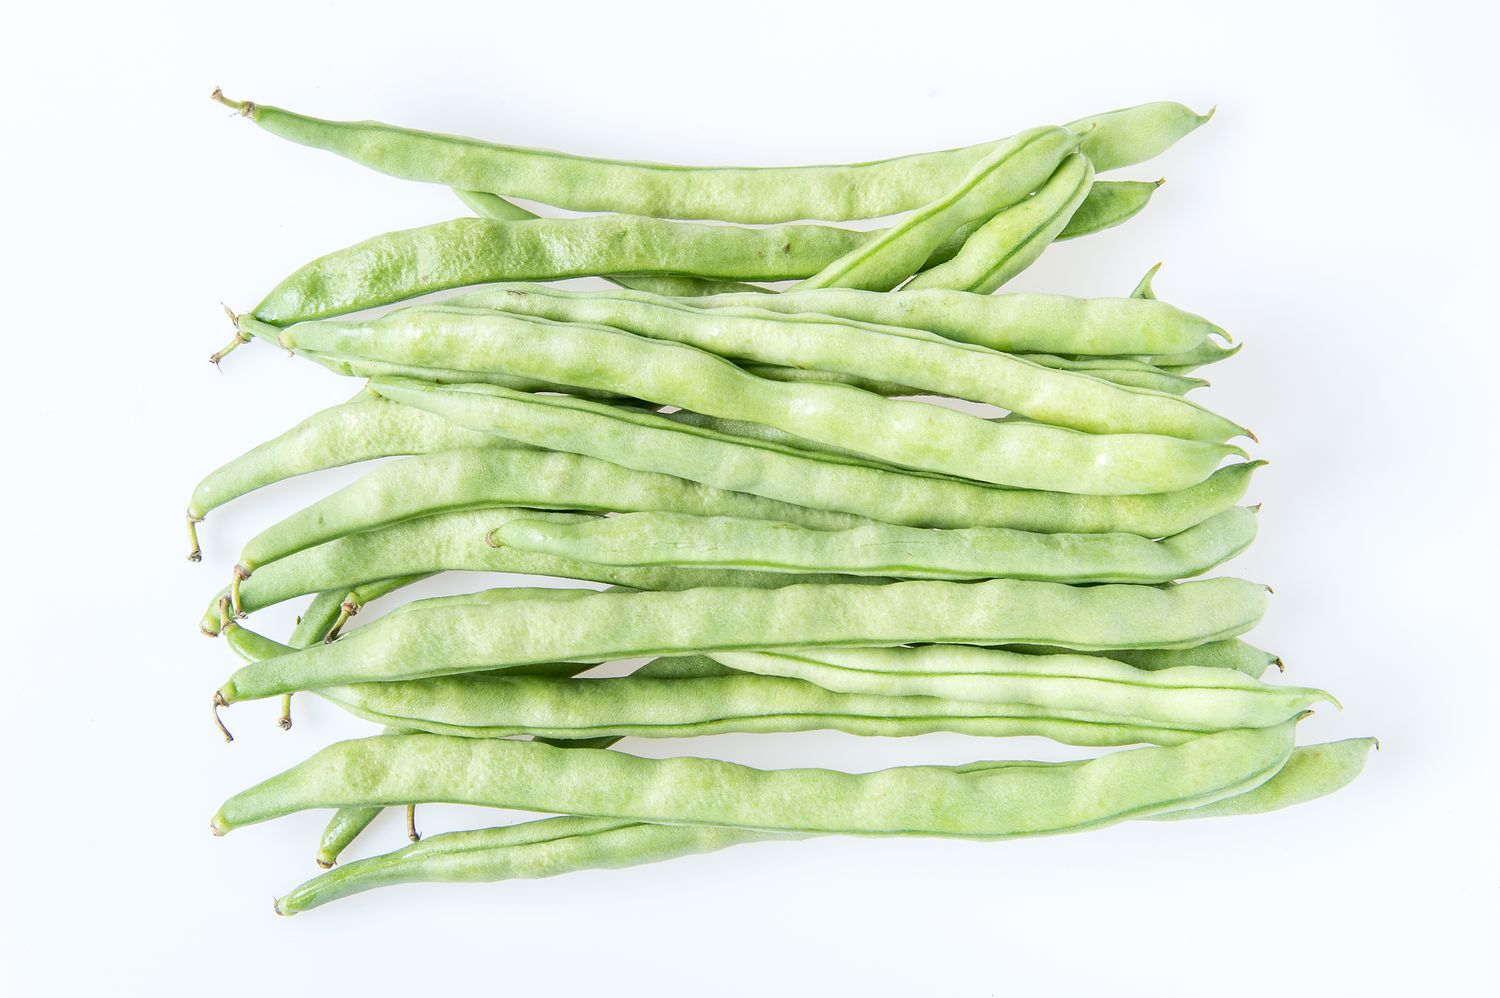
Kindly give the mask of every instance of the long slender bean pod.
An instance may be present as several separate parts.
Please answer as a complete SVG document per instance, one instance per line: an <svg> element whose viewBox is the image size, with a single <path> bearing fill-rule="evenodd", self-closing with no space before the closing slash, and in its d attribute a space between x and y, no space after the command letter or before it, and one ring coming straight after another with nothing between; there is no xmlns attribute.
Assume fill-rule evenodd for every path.
<svg viewBox="0 0 1500 998"><path fill-rule="evenodd" d="M810 218L837 220L878 217L920 207L955 186L971 168L1005 140L951 150L849 165L784 167L691 167L592 158L491 143L371 122L343 122L315 119L268 105L230 100L216 90L213 97L268 131L296 143L330 151L392 176L537 201L579 211L627 212L664 217L766 222ZM1080 120L1069 127L1085 133L1084 148L1100 171L1152 158L1204 120L1181 106L1164 104L1128 108Z"/></svg>
<svg viewBox="0 0 1500 998"><path fill-rule="evenodd" d="M552 521L517 516L499 525L489 535L492 544L571 560L634 567L664 566L769 572L828 572L897 578L954 580L1006 578L1073 583L1105 582L1155 584L1200 575L1245 550L1255 537L1256 521L1253 509L1237 506L1171 537L1155 541L1132 534L1045 534L990 527L935 530L869 522L841 529L818 529L770 520L646 512L590 520Z"/></svg>
<svg viewBox="0 0 1500 998"><path fill-rule="evenodd" d="M1151 671L1177 668L1181 666L1220 668L1237 670L1257 679L1273 665L1284 671L1281 658L1238 639L1227 639L1184 649L1114 649L1098 651L1096 654L1125 663L1137 669ZM1050 646L1012 645L1005 650L1024 653L1047 655L1065 653L1067 649Z"/></svg>
<svg viewBox="0 0 1500 998"><path fill-rule="evenodd" d="M1187 666L1148 672L1107 658L1074 654L1032 655L961 645L930 645L913 648L847 648L803 649L781 652L714 652L713 657L731 668L760 675L805 680L841 694L897 697L935 697L947 701L970 701L980 704L1024 704L1056 711L1080 711L1147 724L1204 731L1278 724L1331 697L1326 692L1313 688L1272 686L1234 670Z"/></svg>
<svg viewBox="0 0 1500 998"><path fill-rule="evenodd" d="M811 508L840 511L893 523L932 527L1003 526L1047 532L1129 532L1155 537L1176 533L1237 503L1260 461L1229 465L1191 489L1156 495L1095 497L1063 493L996 489L954 479L873 468L866 463L735 436L580 399L522 394L482 385L438 386L406 379L375 379L369 387L378 394L431 411L458 424L542 447L592 455L638 469L665 473L734 491L746 492Z"/></svg>
<svg viewBox="0 0 1500 998"><path fill-rule="evenodd" d="M821 527L850 526L855 518L709 487L672 476L638 471L582 455L525 449L469 448L415 456L377 466L362 478L258 533L244 545L238 564L247 575L272 561L341 536L439 512L486 507L510 506L569 511L654 511L764 518Z"/></svg>
<svg viewBox="0 0 1500 998"><path fill-rule="evenodd" d="M489 289L456 299L462 307L484 307L547 320L609 326L650 338L686 344L724 357L822 371L834 371L945 395L993 404L1049 424L1098 433L1154 433L1218 442L1247 433L1243 427L1178 397L1120 387L1081 375L1033 364L1012 355L897 326L881 326L746 309L699 309L658 297L628 292L584 293L527 285Z"/></svg>
<svg viewBox="0 0 1500 998"><path fill-rule="evenodd" d="M1114 356L1181 353L1201 346L1209 335L1227 336L1222 329L1203 318L1160 301L1125 298L1078 298L1058 295L1020 294L979 295L952 289L924 289L883 293L840 288L784 292L776 296L722 295L686 302L698 307L743 307L832 316L884 325L925 330L958 341L1012 353Z"/></svg>
<svg viewBox="0 0 1500 998"><path fill-rule="evenodd" d="M1259 621L1266 607L1266 587L1230 577L1161 587L1110 585L1086 587L1008 580L962 583L914 581L857 586L843 584L791 585L776 589L705 587L673 592L589 593L563 603L511 598L501 603L437 599L414 602L334 642L241 667L219 690L216 698L223 704L301 690L360 682L422 678L553 661L603 661L632 657L825 646L882 646L912 643L1049 644L1081 651L1125 647L1188 647L1245 633Z"/></svg>
<svg viewBox="0 0 1500 998"><path fill-rule="evenodd" d="M533 742L426 735L378 736L333 744L303 763L227 800L210 823L216 834L308 808L417 801L464 803L557 813L793 832L1004 838L1088 830L1121 821L1208 803L1253 789L1277 773L1291 753L1294 721L1272 727L1211 733L1174 746L1131 749L1076 763L982 762L956 767L912 766L859 774L813 769L763 771L716 760L693 758L644 759L613 751L559 749Z"/></svg>
<svg viewBox="0 0 1500 998"><path fill-rule="evenodd" d="M617 868L712 851L747 842L797 838L734 828L657 825L605 818L569 817L539 819L514 825L438 835L386 855L361 860L303 883L275 902L278 914L293 915L366 890L399 884L425 882L481 883L544 877L590 869ZM1154 816L1161 821L1262 813L1323 797L1340 789L1359 775L1374 738L1360 738L1295 748L1282 769L1255 789L1211 803Z"/></svg>
<svg viewBox="0 0 1500 998"><path fill-rule="evenodd" d="M958 255L948 262L917 275L907 286L911 288L955 288L988 295L1031 265L1060 234L1086 197L1093 183L1094 170L1086 156L1076 153L1065 159L1054 174L1034 195L998 213L971 235Z"/></svg>

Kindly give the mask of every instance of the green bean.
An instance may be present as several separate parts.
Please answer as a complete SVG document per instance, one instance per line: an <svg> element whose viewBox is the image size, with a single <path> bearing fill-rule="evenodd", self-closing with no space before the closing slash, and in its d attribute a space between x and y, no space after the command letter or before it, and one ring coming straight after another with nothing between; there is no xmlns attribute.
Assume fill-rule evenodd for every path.
<svg viewBox="0 0 1500 998"><path fill-rule="evenodd" d="M418 228L387 233L316 259L281 281L254 309L253 318L280 325L339 315L454 287L512 280L549 280L606 273L680 274L708 278L775 280L804 278L870 238L865 232L797 224L759 229L671 221L622 215L506 222L468 217Z"/></svg>
<svg viewBox="0 0 1500 998"><path fill-rule="evenodd" d="M198 562L201 556L195 528L209 512L231 500L271 484L311 472L387 456L425 453L459 447L517 446L507 439L457 426L442 417L411 406L395 404L362 390L353 400L320 411L284 433L256 447L210 473L195 487L186 512L191 544L189 560Z"/></svg>
<svg viewBox="0 0 1500 998"><path fill-rule="evenodd" d="M362 478L258 533L245 544L238 565L247 576L270 562L337 537L442 511L509 506L571 511L656 511L766 518L823 527L850 526L854 518L708 487L671 476L638 471L582 455L531 450L472 447L407 458L378 466Z"/></svg>
<svg viewBox="0 0 1500 998"><path fill-rule="evenodd" d="M1292 749L1293 721L1272 727L1211 733L1174 746L1131 749L1076 763L981 762L958 767L912 766L859 774L811 769L763 771L716 760L693 758L643 759L615 751L565 750L530 742L417 734L375 737L336 743L299 765L227 800L210 823L216 834L308 808L417 801L464 803L558 813L794 832L1004 838L1087 830L1120 821L1212 802L1260 786L1283 766Z"/></svg>
<svg viewBox="0 0 1500 998"><path fill-rule="evenodd" d="M902 327L840 321L746 309L699 309L657 297L632 292L579 293L529 285L499 287L456 298L457 307L492 308L539 319L613 327L646 337L689 345L727 358L848 374L889 383L901 383L923 391L992 404L1049 424L1098 433L1153 433L1218 442L1247 433L1243 427L1177 397L1119 387L1069 372L1056 371L994 350L960 343Z"/></svg>
<svg viewBox="0 0 1500 998"><path fill-rule="evenodd" d="M237 615L245 615L305 593L337 588L348 589L385 578L426 575L444 571L488 571L603 582L642 589L665 590L711 585L782 586L796 582L831 581L854 583L854 579L822 573L805 573L799 576L762 572L613 567L528 552L517 548L485 544L486 535L511 518L544 519L562 522L586 517L515 508L493 507L451 511L413 518L335 538L273 561L238 583ZM199 623L205 634L217 629L223 593L216 595Z"/></svg>
<svg viewBox="0 0 1500 998"><path fill-rule="evenodd" d="M1285 671L1281 658L1235 638L1222 641L1210 642L1189 649L1119 649L1099 650L1096 654L1125 663L1137 669L1152 671L1188 666L1233 669L1258 679L1272 665L1276 665L1279 671ZM1021 653L1048 655L1066 653L1067 649L1052 646L1010 645L1005 650Z"/></svg>
<svg viewBox="0 0 1500 998"><path fill-rule="evenodd" d="M874 380L844 373L765 364L737 363L738 367L755 376L775 381L798 383L829 383L846 385L889 398L930 394L910 386Z"/></svg>
<svg viewBox="0 0 1500 998"><path fill-rule="evenodd" d="M812 218L835 220L878 217L918 208L955 186L971 168L1005 140L957 149L858 164L832 166L703 168L589 158L394 127L377 122L337 122L316 119L262 104L229 100L216 90L213 97L268 131L290 141L335 153L392 176L531 200L580 211L628 212L666 217L765 222ZM1085 132L1084 147L1100 172L1155 156L1205 120L1178 105L1157 104L1119 110L1076 122L1071 127Z"/></svg>
<svg viewBox="0 0 1500 998"><path fill-rule="evenodd" d="M353 894L380 887L415 882L490 882L551 876L586 869L618 868L713 851L746 842L798 838L793 836L724 827L655 825L608 818L542 818L510 826L442 834L382 856L357 861L334 873L320 875L298 886L276 902L277 913L289 916ZM1159 821L1260 813L1322 797L1344 787L1358 775L1374 738L1361 738L1294 749L1282 769L1255 789L1205 805L1166 812Z"/></svg>
<svg viewBox="0 0 1500 998"><path fill-rule="evenodd" d="M1161 179L1153 182L1131 181L1095 181L1086 197L1056 238L1061 241L1104 230L1128 221L1145 208L1154 192L1165 182Z"/></svg>
<svg viewBox="0 0 1500 998"><path fill-rule="evenodd" d="M1045 183L1061 162L1079 143L1079 136L1058 127L1033 128L1002 142L989 152L953 187L863 245L854 249L795 286L794 290L841 287L888 291L921 269L926 260L959 228L978 219L987 218L1018 202Z"/></svg>
<svg viewBox="0 0 1500 998"><path fill-rule="evenodd" d="M914 648L850 648L802 649L784 652L715 652L713 657L731 668L760 675L807 681L843 695L903 697L934 697L946 702L972 702L979 705L1020 704L1064 713L1077 711L1146 726L1157 725L1198 732L1279 724L1332 697L1320 689L1270 686L1235 670L1185 666L1151 673L1104 657L1071 654L1033 655L959 645L932 645Z"/></svg>
<svg viewBox="0 0 1500 998"><path fill-rule="evenodd" d="M1100 173L1150 160L1212 118L1214 109L1200 116L1183 105L1175 102L1155 102L1117 110L1071 122L1065 127L1084 137L1081 149Z"/></svg>
<svg viewBox="0 0 1500 998"><path fill-rule="evenodd" d="M925 330L958 341L1005 352L1111 356L1179 353L1200 346L1209 335L1227 336L1224 331L1207 320L1162 302L1128 298L1076 298L1058 295L1026 294L981 295L946 288L880 293L847 289L823 289L808 291L787 291L775 296L723 295L685 302L698 307L749 307L792 313L810 313L884 325Z"/></svg>
<svg viewBox="0 0 1500 998"><path fill-rule="evenodd" d="M1148 269L1131 293L1130 297L1134 299L1153 300L1157 299L1153 287L1153 281L1162 266L1162 262L1157 262Z"/></svg>
<svg viewBox="0 0 1500 998"><path fill-rule="evenodd" d="M1191 489L1161 495L1096 497L990 488L954 479L874 468L865 463L686 426L665 418L565 397L526 395L491 386L437 386L404 379L375 379L370 389L400 402L422 407L460 425L551 449L588 454L642 470L657 471L733 491L742 491L811 508L839 511L904 525L937 527L1002 526L1046 532L1129 532L1155 537L1176 533L1238 502L1260 461L1229 465Z"/></svg>
<svg viewBox="0 0 1500 998"><path fill-rule="evenodd" d="M1147 359L1154 365L1174 373L1183 374L1189 373L1203 366L1219 362L1235 355L1243 347L1242 343L1226 347L1210 341L1206 341L1196 347L1186 351L1168 354L1156 354Z"/></svg>
<svg viewBox="0 0 1500 998"><path fill-rule="evenodd" d="M1361 737L1303 747L1295 750L1277 776L1251 791L1188 810L1175 811L1152 816L1156 821L1266 813L1329 795L1351 783L1362 772L1370 749L1379 747L1378 739Z"/></svg>
<svg viewBox="0 0 1500 998"><path fill-rule="evenodd" d="M723 358L680 343L650 339L607 327L557 323L489 311L427 308L404 310L366 322L308 322L281 330L250 320L242 320L257 337L272 337L288 348L471 370L496 370L528 376L548 371L560 381L585 387L615 389L660 405L673 405L726 418L751 420L904 466L1015 487L1099 495L1168 492L1202 482L1224 458L1245 453L1230 445L1144 433L1093 434L1042 424L993 424L967 413L919 401L893 400L837 384L773 382L751 376Z"/></svg>
<svg viewBox="0 0 1500 998"><path fill-rule="evenodd" d="M988 295L1032 264L1062 231L1086 197L1093 183L1094 171L1088 159L1077 152L1063 160L1051 178L1030 197L997 213L967 240L962 251L950 261L917 275L907 286L912 289L929 288L954 288Z"/></svg>
<svg viewBox="0 0 1500 998"><path fill-rule="evenodd" d="M841 529L821 529L770 520L655 512L627 513L602 519L544 520L517 516L496 527L488 536L491 543L536 554L612 566L701 568L766 572L826 572L899 578L956 580L1006 578L1072 583L1162 583L1202 574L1247 549L1256 534L1254 510L1237 506L1167 539L1154 541L1132 534L1043 534L991 527L935 530L869 522Z"/></svg>
<svg viewBox="0 0 1500 998"><path fill-rule="evenodd" d="M1168 372L1152 365L1126 358L1102 358L1074 359L1041 354L1018 354L1020 358L1041 366L1102 379L1122 386L1180 395L1197 388L1207 387L1209 383L1205 380Z"/></svg>
<svg viewBox="0 0 1500 998"><path fill-rule="evenodd" d="M642 275L621 274L606 276L606 279L622 287L665 295L689 297L725 293L768 293L766 289L739 282L710 280L683 275ZM483 218L500 221L524 220L541 217L494 194L473 191L455 190L454 192L463 203Z"/></svg>
<svg viewBox="0 0 1500 998"><path fill-rule="evenodd" d="M1049 644L1081 651L1109 648L1188 647L1245 633L1262 617L1266 601L1266 587L1233 578L1216 578L1160 588L1129 585L1074 587L1051 583L1004 580L968 583L914 581L855 586L845 584L791 585L780 588L708 587L672 592L590 593L563 604L511 598L497 605L473 600L434 599L412 603L334 642L241 667L215 694L221 705L293 691L362 682L421 678L553 661L604 661L627 657L824 646L880 646L912 643Z"/></svg>

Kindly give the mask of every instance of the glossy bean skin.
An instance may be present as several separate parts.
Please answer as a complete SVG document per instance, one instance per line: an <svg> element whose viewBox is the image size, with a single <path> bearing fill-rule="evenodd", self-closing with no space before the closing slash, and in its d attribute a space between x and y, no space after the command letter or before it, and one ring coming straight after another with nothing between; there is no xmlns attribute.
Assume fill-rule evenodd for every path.
<svg viewBox="0 0 1500 998"><path fill-rule="evenodd" d="M713 851L746 842L795 838L734 828L656 825L604 818L544 818L511 826L442 834L385 855L358 861L333 874L326 874L305 882L277 901L276 910L283 915L295 914L365 890L405 883L428 882L477 883L548 876L588 869L617 868ZM1211 803L1152 816L1160 821L1263 813L1326 796L1351 782L1359 773L1374 739L1361 738L1295 748L1282 769L1255 789Z"/></svg>
<svg viewBox="0 0 1500 998"><path fill-rule="evenodd" d="M841 220L878 217L918 208L955 186L973 165L1006 140L944 151L848 165L785 167L691 167L592 158L491 143L371 122L341 122L316 119L260 103L232 101L216 91L214 97L266 130L290 141L335 153L392 176L537 201L579 211L626 212L670 218L717 219L742 222L767 222L811 218ZM1159 154L1206 117L1185 128L1180 122L1197 117L1181 106L1161 104L1124 109L1074 122L1084 133L1084 148L1101 172Z"/></svg>
<svg viewBox="0 0 1500 998"><path fill-rule="evenodd" d="M492 308L545 320L610 326L650 338L680 343L732 359L843 373L951 397L989 403L1053 425L1097 433L1155 433L1218 443L1245 433L1245 428L1178 397L1114 386L1080 374L1043 367L1008 354L901 327L848 322L740 308L695 308L654 296L626 292L580 293L522 284L463 295L454 302L460 307Z"/></svg>
<svg viewBox="0 0 1500 998"><path fill-rule="evenodd" d="M992 423L967 413L919 401L893 400L838 384L774 382L752 376L725 359L684 344L651 339L608 327L558 323L490 311L438 307L406 309L369 321L307 322L281 330L246 319L241 326L258 337L274 337L283 347L411 364L506 373L621 393L716 416L758 422L902 466L1006 486L1093 495L1166 493L1204 481L1226 457L1244 455L1239 447L1146 433L1091 434L1038 423ZM1162 401L1181 406L1183 400L1161 395Z"/></svg>
<svg viewBox="0 0 1500 998"><path fill-rule="evenodd" d="M496 527L488 537L494 545L574 560L620 566L665 566L770 572L827 572L895 578L956 580L1007 578L1072 583L1125 583L1156 584L1200 575L1240 553L1255 539L1256 518L1252 509L1237 506L1169 538L1154 541L1132 534L1042 534L998 528L925 529L869 522L841 529L819 529L771 520L647 512L591 520L547 521L517 516Z"/></svg>
<svg viewBox="0 0 1500 998"><path fill-rule="evenodd" d="M853 249L792 289L842 287L881 291L893 289L917 271L945 241L964 225L989 217L1023 200L1046 181L1081 139L1062 128L1046 127L1024 131L988 152L953 188L919 208L865 244Z"/></svg>
<svg viewBox="0 0 1500 998"><path fill-rule="evenodd" d="M1133 181L1095 181L1087 195L1056 238L1061 241L1093 233L1122 224L1141 212L1164 181L1158 180L1153 182Z"/></svg>
<svg viewBox="0 0 1500 998"><path fill-rule="evenodd" d="M530 395L482 385L435 385L407 379L374 379L369 387L380 395L433 412L458 425L550 449L589 454L642 470L657 471L733 491L746 492L811 508L845 512L887 522L930 527L1001 526L1046 532L1127 532L1156 537L1176 533L1237 503L1260 461L1229 465L1192 489L1158 495L1094 497L1063 493L994 489L951 478L876 469L863 462L735 436L580 399Z"/></svg>
<svg viewBox="0 0 1500 998"><path fill-rule="evenodd" d="M444 511L511 506L555 510L593 512L646 510L711 515L759 517L829 527L852 525L853 518L713 488L671 476L638 471L582 455L525 449L472 447L410 457L378 466L360 479L260 532L246 543L238 563L247 573L301 550L352 533Z"/></svg>
<svg viewBox="0 0 1500 998"><path fill-rule="evenodd" d="M1087 196L1093 183L1094 169L1086 156L1075 153L1065 159L1051 178L1030 197L998 213L971 235L958 255L948 262L917 275L905 287L910 289L933 288L953 288L988 295L1031 265L1061 233Z"/></svg>
<svg viewBox="0 0 1500 998"><path fill-rule="evenodd" d="M1076 763L981 762L957 767L913 766L860 774L812 769L766 771L710 759L690 758L645 759L613 751L559 749L531 742L417 734L373 737L330 745L305 762L227 800L210 823L216 834L312 807L432 801L686 824L755 828L770 831L880 835L925 835L995 839L1088 830L1120 821L1207 803L1255 788L1282 768L1293 747L1293 722L1267 728L1235 730L1204 735L1175 746L1131 749Z"/></svg>
<svg viewBox="0 0 1500 998"><path fill-rule="evenodd" d="M187 512L190 528L203 520L210 511L234 499L274 483L313 472L387 456L426 453L460 447L511 447L516 445L505 438L466 429L429 412L387 401L362 390L352 401L320 411L289 430L226 463L205 477L194 489ZM195 529L189 559L200 560Z"/></svg>
<svg viewBox="0 0 1500 998"><path fill-rule="evenodd" d="M1122 647L1189 647L1242 634L1258 623L1266 604L1266 587L1233 578L1217 578L1163 587L1108 585L1085 587L1009 580L963 583L913 581L857 586L843 584L791 585L780 588L704 587L673 592L587 593L562 603L509 596L497 604L477 597L415 601L335 642L243 666L217 692L223 703L350 683L422 678L555 661L605 661L631 657L827 646L883 646L913 643L1048 644L1081 651Z"/></svg>
<svg viewBox="0 0 1500 998"><path fill-rule="evenodd" d="M829 261L870 240L868 234L829 227L794 225L755 229L615 215L512 221L466 218L381 235L313 260L284 279L252 310L254 319L281 325L344 314L450 288L504 281L547 280L612 273L677 274L717 279L778 280L804 278L816 273Z"/></svg>
<svg viewBox="0 0 1500 998"><path fill-rule="evenodd" d="M925 289L879 293L848 289L824 289L807 291L787 291L775 296L723 295L687 301L697 307L759 308L791 313L811 313L885 325L924 330L957 341L1011 353L1114 356L1184 353L1202 345L1210 335L1226 336L1222 329L1201 317L1156 300L1125 298L1078 298L1059 295L1027 294L980 295L952 289Z"/></svg>
<svg viewBox="0 0 1500 998"><path fill-rule="evenodd" d="M664 295L681 296L697 296L726 293L768 293L766 289L736 281L714 280L674 274L617 274L604 278L622 287ZM459 199L481 217L499 221L523 220L541 217L493 194L473 191L454 190Z"/></svg>
<svg viewBox="0 0 1500 998"><path fill-rule="evenodd" d="M937 697L946 701L985 704L1024 704L1059 712L1081 711L1141 724L1202 731L1275 725L1298 716L1315 704L1332 698L1320 689L1266 685L1236 670L1187 666L1147 672L1107 658L1074 654L1032 655L961 645L929 645L915 648L846 648L804 649L782 652L715 652L712 657L731 668L760 675L805 680L841 694L898 697Z"/></svg>
<svg viewBox="0 0 1500 998"><path fill-rule="evenodd" d="M1182 666L1234 669L1258 679L1273 665L1281 667L1282 663L1278 656L1255 647L1240 639L1228 639L1222 641L1210 642L1187 649L1117 649L1101 650L1096 654L1125 663L1137 669L1151 671L1176 668ZM1050 646L1011 645L1006 650L1020 653L1048 655L1065 653L1067 649Z"/></svg>
<svg viewBox="0 0 1500 998"><path fill-rule="evenodd" d="M240 610L247 614L306 593L330 589L349 589L388 578L435 574L444 571L488 571L600 582L640 589L665 590L718 585L779 586L801 581L857 581L847 577L821 573L785 574L781 573L608 566L545 555L486 543L486 535L511 518L560 522L588 518L516 508L494 507L451 511L422 516L334 538L266 564L239 584ZM218 630L220 593L212 599L199 624L206 634Z"/></svg>

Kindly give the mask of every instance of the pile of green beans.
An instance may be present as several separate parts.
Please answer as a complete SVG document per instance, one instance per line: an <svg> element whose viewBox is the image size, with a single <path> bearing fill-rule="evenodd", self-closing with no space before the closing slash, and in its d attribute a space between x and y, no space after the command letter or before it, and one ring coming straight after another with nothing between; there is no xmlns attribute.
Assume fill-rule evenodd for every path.
<svg viewBox="0 0 1500 998"><path fill-rule="evenodd" d="M212 694L215 722L230 705L274 697L290 730L293 695L305 691L379 728L375 736L342 741L225 801L210 823L215 835L312 807L334 809L315 851L324 872L276 901L288 915L375 887L423 881L485 882L635 865L757 841L843 835L1008 838L1090 830L1128 821L1263 813L1330 794L1359 775L1373 738L1297 747L1296 726L1329 692L1262 679L1282 659L1243 640L1268 609L1268 586L1213 572L1254 542L1259 506L1242 505L1258 467L1251 429L1187 396L1208 385L1196 373L1241 349L1215 322L1156 298L1153 267L1129 296L1090 299L1002 290L1054 243L1097 233L1140 215L1161 183L1099 176L1156 157L1209 119L1171 101L1141 105L941 151L839 166L699 167L592 158L366 122L328 121L215 93L214 98L273 134L403 179L447 185L474 215L379 235L303 264L232 321L233 337L211 360L257 340L363 383L356 394L219 465L193 489L186 514L192 562L203 560L198 528L211 511L275 484L344 465L368 464L358 479L252 535L198 621L242 661ZM965 766L904 766L856 774L811 768L762 770L695 754L649 759L615 748L622 739L816 731L862 736L1040 737L1097 753L1063 764L998 759L990 742ZM418 838L415 808L431 802L555 814L514 825ZM363 608L442 572L520 574L524 583L402 603L366 624ZM405 806L409 846L334 867L387 806ZM312 598L285 644L246 625L248 615L301 596ZM547 282L582 276L613 286L565 290Z"/></svg>

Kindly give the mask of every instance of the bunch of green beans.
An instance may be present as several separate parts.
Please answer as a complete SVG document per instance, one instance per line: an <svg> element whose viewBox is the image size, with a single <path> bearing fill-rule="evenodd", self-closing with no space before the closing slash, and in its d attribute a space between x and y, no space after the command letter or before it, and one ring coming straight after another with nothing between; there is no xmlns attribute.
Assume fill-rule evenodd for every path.
<svg viewBox="0 0 1500 998"><path fill-rule="evenodd" d="M1152 268L1129 297L995 293L1056 243L1117 226L1141 213L1160 183L1099 177L1157 156L1209 119L1173 102L1145 104L938 152L838 166L690 167L570 155L367 122L327 121L213 95L271 133L400 178L447 185L476 216L378 235L300 266L233 322L233 338L212 360L257 339L363 383L356 394L220 465L194 488L187 512L191 561L202 560L197 527L211 511L274 484L339 466L370 463L359 479L250 536L198 623L243 660L213 694L215 721L230 704L277 697L282 728L292 728L292 695L305 691L379 727L227 799L211 822L215 834L309 808L335 809L315 853L325 872L276 901L284 915L379 886L420 881L483 882L639 864L751 842L837 834L1005 838L1090 830L1123 821L1262 813L1327 795L1358 775L1373 738L1296 747L1296 724L1330 693L1262 680L1281 659L1242 640L1267 610L1268 586L1212 572L1253 543L1260 507L1241 505L1259 466L1238 442L1259 443L1248 428L1187 396L1208 384L1193 373L1241 349L1215 322L1155 298ZM620 740L816 730L866 736L1035 736L1104 753L1070 762L983 761L852 774L811 768L766 771L697 755L648 759L614 749ZM351 620L370 602L451 570L512 573L535 581L401 604L369 624ZM431 801L534 811L556 817L417 840L415 807ZM332 868L386 806L406 807L409 846ZM241 623L250 613L306 595L313 599L284 645ZM585 215L546 218L512 203L517 198ZM547 281L602 277L608 289L564 290ZM645 658L633 672L595 677L596 665ZM881 229L834 224L880 218Z"/></svg>

